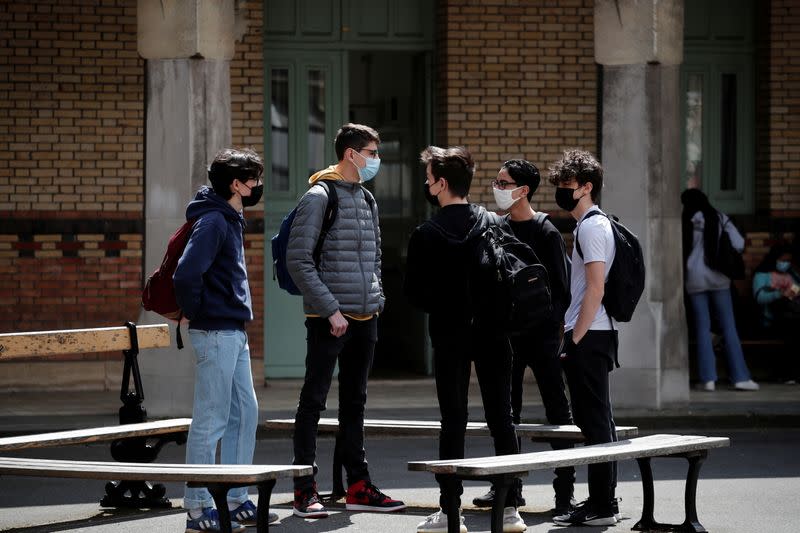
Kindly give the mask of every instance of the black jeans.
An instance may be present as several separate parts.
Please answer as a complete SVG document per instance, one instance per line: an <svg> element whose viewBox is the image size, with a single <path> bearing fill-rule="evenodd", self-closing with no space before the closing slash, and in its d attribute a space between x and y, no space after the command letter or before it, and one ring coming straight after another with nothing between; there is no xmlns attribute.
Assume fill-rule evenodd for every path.
<svg viewBox="0 0 800 533"><path fill-rule="evenodd" d="M580 428L588 445L612 442L617 440L610 397L608 373L613 369L616 331L589 330L569 356L562 361L572 401L572 408L575 422ZM588 464L589 502L603 510L609 510L616 486L616 462ZM571 342L572 330L565 333L564 342Z"/></svg>
<svg viewBox="0 0 800 533"><path fill-rule="evenodd" d="M366 321L359 321L348 319L349 325L344 335L338 338L331 335L329 321L324 318L308 318L306 322L307 334L307 350L305 379L301 391L295 420L293 465L313 465L315 476L318 470L316 463L316 442L320 413L326 409L326 402L335 366L339 362L339 436L343 464L347 473L348 486L362 479L370 480L365 456L363 422L367 391L367 380L372 364L377 336L377 317ZM302 490L310 488L314 482L314 475L295 478L294 483L295 489Z"/></svg>
<svg viewBox="0 0 800 533"><path fill-rule="evenodd" d="M511 388L511 403L514 422L518 424L521 420L523 381L526 368L530 367L536 380L544 407L547 423L554 425L568 425L573 423L562 372L562 366L559 356L560 336L559 325L553 324L511 338L512 347L514 352ZM568 500L572 497L575 479L575 467L569 466L556 468L553 484L557 500ZM572 448L572 443L551 440L551 446L554 450Z"/></svg>
<svg viewBox="0 0 800 533"><path fill-rule="evenodd" d="M496 455L517 454L519 450L510 404L510 383L512 360L511 348L507 337L478 332L467 326L452 336L435 336L432 340L434 348L434 372L441 417L441 431L439 441L439 460L464 458L466 425L468 420L468 394L471 366L474 361L482 398L485 418L493 440ZM509 491L507 501L509 506L515 506L521 490L521 482L516 489ZM459 480L450 489L460 496L464 490ZM445 497L440 497L440 505L446 507ZM447 478L436 477L440 484Z"/></svg>

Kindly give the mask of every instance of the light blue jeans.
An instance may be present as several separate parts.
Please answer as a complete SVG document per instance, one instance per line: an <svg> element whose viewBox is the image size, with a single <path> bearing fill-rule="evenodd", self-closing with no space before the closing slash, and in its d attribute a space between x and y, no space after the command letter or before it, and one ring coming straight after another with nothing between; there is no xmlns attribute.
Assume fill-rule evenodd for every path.
<svg viewBox="0 0 800 533"><path fill-rule="evenodd" d="M690 301L694 312L694 320L696 332L698 371L700 382L717 381L715 356L712 345L710 307L712 305L721 328L724 342L724 349L727 361L730 379L732 383L750 380L751 377L745 361L734 318L732 301L730 291L726 289L689 294Z"/></svg>
<svg viewBox="0 0 800 533"><path fill-rule="evenodd" d="M215 464L217 446L220 441L220 463L225 464L252 464L258 418L258 408L251 370L249 348L246 332L234 330L188 330L196 357L196 368L193 409L193 416L186 445L186 464ZM185 487L184 507L190 509L214 507L213 499L207 489ZM248 487L231 489L226 498L232 503L242 503L248 499Z"/></svg>

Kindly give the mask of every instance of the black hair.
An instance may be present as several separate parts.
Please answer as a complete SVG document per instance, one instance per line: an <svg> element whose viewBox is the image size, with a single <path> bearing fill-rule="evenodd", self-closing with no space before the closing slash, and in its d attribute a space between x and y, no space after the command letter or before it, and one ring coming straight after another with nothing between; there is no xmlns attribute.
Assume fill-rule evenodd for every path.
<svg viewBox="0 0 800 533"><path fill-rule="evenodd" d="M603 186L603 169L595 157L588 151L577 149L565 150L561 159L553 163L549 170L549 182L556 186L568 183L574 178L581 187L587 183L592 183L591 199L596 204Z"/></svg>
<svg viewBox="0 0 800 533"><path fill-rule="evenodd" d="M368 126L360 124L346 123L338 131L334 140L334 144L336 155L339 161L343 160L345 152L348 148L359 151L368 145L372 142L379 144L380 140L379 134L373 129Z"/></svg>
<svg viewBox="0 0 800 533"><path fill-rule="evenodd" d="M794 260L794 256L792 248L788 243L781 241L772 246L768 253L759 264L755 271L758 272L772 272L777 270L776 262L782 255L791 254Z"/></svg>
<svg viewBox="0 0 800 533"><path fill-rule="evenodd" d="M712 262L717 255L719 236L719 227L720 219L718 211L713 207L705 194L700 189L686 189L681 195L681 201L683 205L682 216L682 234L684 265L693 247L693 234L694 228L691 219L698 211L703 213L704 219L703 242L705 264Z"/></svg>
<svg viewBox="0 0 800 533"><path fill-rule="evenodd" d="M513 159L507 161L502 165L501 169L505 169L510 176L518 186L528 186L529 190L527 197L529 202L539 185L541 180L539 169L532 163L523 159Z"/></svg>
<svg viewBox="0 0 800 533"><path fill-rule="evenodd" d="M227 200L231 198L233 194L230 189L230 184L235 180L242 182L252 179L260 179L263 173L263 165L262 161L256 152L249 148L227 148L218 152L208 170L209 179L216 194Z"/></svg>
<svg viewBox="0 0 800 533"><path fill-rule="evenodd" d="M469 193L471 183L475 170L474 162L470 153L466 148L459 146L444 148L430 146L421 151L420 160L425 165L431 164L431 172L437 182L441 178L445 178L452 193L461 198L466 198Z"/></svg>

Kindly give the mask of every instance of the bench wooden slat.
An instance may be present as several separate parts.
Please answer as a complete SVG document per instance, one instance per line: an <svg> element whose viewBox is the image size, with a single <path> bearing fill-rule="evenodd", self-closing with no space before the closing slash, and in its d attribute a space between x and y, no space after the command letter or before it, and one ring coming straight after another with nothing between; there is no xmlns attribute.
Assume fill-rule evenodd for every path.
<svg viewBox="0 0 800 533"><path fill-rule="evenodd" d="M93 479L141 480L146 479L151 481L253 483L276 479L287 478L312 474L312 466L290 465L200 465L145 463L127 463L59 460L0 457L0 474L24 476Z"/></svg>
<svg viewBox="0 0 800 533"><path fill-rule="evenodd" d="M0 451L6 451L80 444L85 444L122 438L141 437L149 437L188 431L192 420L188 418L179 418L132 424L47 433L0 438Z"/></svg>
<svg viewBox="0 0 800 533"><path fill-rule="evenodd" d="M123 326L101 328L0 334L0 359L5 360L26 357L59 354L88 353L123 350L131 348L128 328ZM139 349L147 348L168 347L170 343L169 325L165 324L158 325L145 325L136 327Z"/></svg>
<svg viewBox="0 0 800 533"><path fill-rule="evenodd" d="M572 466L643 457L654 457L729 446L730 442L727 437L712 437L684 435L652 435L618 442L573 448L564 450L546 451L523 454L444 461L419 461L409 462L408 469L414 471L427 471L443 474L455 474L461 476L486 476L495 474L518 473L572 465Z"/></svg>
<svg viewBox="0 0 800 533"><path fill-rule="evenodd" d="M371 434L375 434L395 436L413 436L440 431L440 421L374 419L364 419L364 429ZM516 428L519 437L543 439L550 438L576 440L583 438L579 428L573 425L519 424ZM265 422L266 429L289 430L294 429L294 419L270 419ZM472 436L482 436L489 433L488 425L484 422L468 422L466 434ZM338 431L338 420L334 418L320 418L318 429L322 433ZM617 426L618 438L627 438L637 436L638 428L634 426Z"/></svg>

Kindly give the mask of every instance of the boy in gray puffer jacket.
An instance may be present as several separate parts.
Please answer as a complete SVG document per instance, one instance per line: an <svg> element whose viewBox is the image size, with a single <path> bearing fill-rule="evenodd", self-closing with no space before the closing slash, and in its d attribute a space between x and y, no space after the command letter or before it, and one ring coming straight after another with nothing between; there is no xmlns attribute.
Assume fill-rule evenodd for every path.
<svg viewBox="0 0 800 533"><path fill-rule="evenodd" d="M316 437L320 414L326 407L326 401L337 360L339 365L339 433L337 446L347 473L346 508L351 510L395 511L405 508L404 504L385 495L371 483L364 451L363 425L368 376L372 363L377 336L377 316L382 311L385 299L382 291L379 218L374 198L361 184L373 178L379 169L378 146L380 140L377 131L364 125L346 124L336 133L335 146L338 163L316 173L309 180L311 187L300 200L291 229L287 250L287 268L293 280L302 293L307 332L306 372L295 419L294 448L294 465L313 465L315 475ZM295 479L294 515L308 518L321 518L329 516L319 499L314 475ZM338 199L335 219L317 256L315 252L323 224L330 188L334 188ZM327 187L313 185L323 181Z"/></svg>

